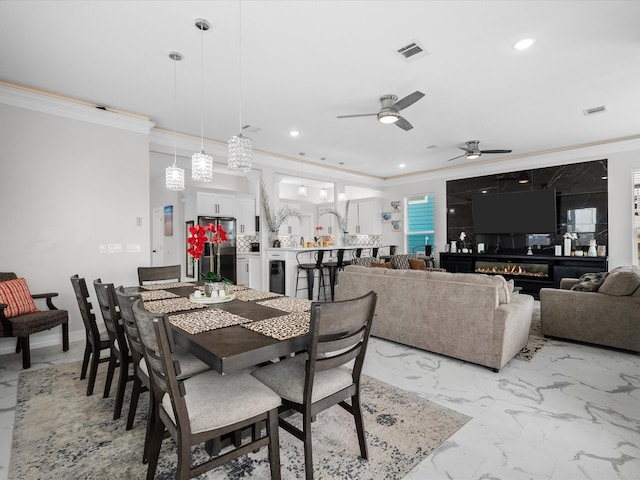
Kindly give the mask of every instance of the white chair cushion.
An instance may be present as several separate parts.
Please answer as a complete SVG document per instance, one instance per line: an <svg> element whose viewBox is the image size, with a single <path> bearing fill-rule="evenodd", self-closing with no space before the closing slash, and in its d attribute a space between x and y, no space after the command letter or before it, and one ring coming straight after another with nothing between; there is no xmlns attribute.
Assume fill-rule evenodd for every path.
<svg viewBox="0 0 640 480"><path fill-rule="evenodd" d="M281 406L281 398L270 389L251 376L243 373L222 375L211 370L184 380L186 394L184 398L187 407L192 433L197 433L227 426L263 413ZM169 394L165 394L162 401L162 406L175 424L175 418Z"/></svg>
<svg viewBox="0 0 640 480"><path fill-rule="evenodd" d="M303 398L305 378L305 365L307 354L276 362L254 371L252 375L273 390L281 397L297 403L303 403ZM351 370L342 367L315 373L312 395L312 402L315 402L351 385L353 381Z"/></svg>

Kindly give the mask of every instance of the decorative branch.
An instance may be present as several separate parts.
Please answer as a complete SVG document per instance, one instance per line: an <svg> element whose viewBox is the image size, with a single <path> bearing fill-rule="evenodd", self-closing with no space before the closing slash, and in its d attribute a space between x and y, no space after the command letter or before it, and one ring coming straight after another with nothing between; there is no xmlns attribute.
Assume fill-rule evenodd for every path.
<svg viewBox="0 0 640 480"><path fill-rule="evenodd" d="M350 200L347 200L345 204L345 210L342 216L337 210L333 209L328 209L320 214L320 216L326 214L332 214L336 216L340 230L345 233L349 232L348 231L348 218L349 206Z"/></svg>
<svg viewBox="0 0 640 480"><path fill-rule="evenodd" d="M271 208L271 204L269 195L262 180L261 181L260 187L261 193L261 201L264 214L268 225L271 232L277 232L286 219L290 217L300 217L300 213L297 209L292 209L287 205L282 206L277 212L273 212Z"/></svg>

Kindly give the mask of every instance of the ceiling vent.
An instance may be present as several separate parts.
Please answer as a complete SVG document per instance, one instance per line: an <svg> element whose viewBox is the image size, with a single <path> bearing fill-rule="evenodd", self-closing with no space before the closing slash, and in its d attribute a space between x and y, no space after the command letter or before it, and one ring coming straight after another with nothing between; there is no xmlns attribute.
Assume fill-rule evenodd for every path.
<svg viewBox="0 0 640 480"><path fill-rule="evenodd" d="M397 50L397 52L401 57L407 61L413 61L417 59L428 55L428 53L419 41L415 40L408 43L408 44Z"/></svg>
<svg viewBox="0 0 640 480"><path fill-rule="evenodd" d="M589 116L594 115L599 113L603 113L607 111L607 109L606 105L602 105L604 106L600 106L583 110L583 112L585 116Z"/></svg>

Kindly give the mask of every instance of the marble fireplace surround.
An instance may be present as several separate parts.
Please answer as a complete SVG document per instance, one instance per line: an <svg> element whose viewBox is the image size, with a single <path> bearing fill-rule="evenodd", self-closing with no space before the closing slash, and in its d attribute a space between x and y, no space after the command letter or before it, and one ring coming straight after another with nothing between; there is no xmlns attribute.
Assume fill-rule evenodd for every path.
<svg viewBox="0 0 640 480"><path fill-rule="evenodd" d="M534 254L554 255L553 246L562 244L563 236L567 230L568 211L586 208L596 208L596 219L595 234L580 234L575 246L588 247L590 238L595 238L598 245L608 245L608 202L607 159L534 169L507 172L491 175L446 181L447 209L447 236L448 242L459 239L461 233L465 232L467 245L471 245L474 250L478 243L485 243L485 251L496 254L496 248L501 253L525 253L529 242L526 234L506 234L498 235L476 234L473 227L472 210L472 197L485 191L490 194L538 190L549 188L556 188L557 225L556 232L550 235L550 245L535 246ZM517 181L525 176L529 179L528 183L522 184Z"/></svg>

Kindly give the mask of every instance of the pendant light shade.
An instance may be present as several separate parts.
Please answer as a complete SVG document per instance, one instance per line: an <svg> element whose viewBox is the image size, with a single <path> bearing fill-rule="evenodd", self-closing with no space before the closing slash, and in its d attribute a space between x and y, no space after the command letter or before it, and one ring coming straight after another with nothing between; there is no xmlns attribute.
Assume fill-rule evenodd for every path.
<svg viewBox="0 0 640 480"><path fill-rule="evenodd" d="M327 200L328 196L328 190L324 187L322 187L319 192L319 196L321 200Z"/></svg>
<svg viewBox="0 0 640 480"><path fill-rule="evenodd" d="M185 176L184 169L176 166L174 161L174 164L170 166L166 167L165 185L167 190L177 191L181 191L185 189Z"/></svg>
<svg viewBox="0 0 640 480"><path fill-rule="evenodd" d="M236 170L244 172L249 172L252 167L252 149L253 145L252 140L246 137L242 133L242 42L242 17L241 13L242 9L241 1L239 1L239 36L238 47L239 69L239 107L239 133L231 137L228 142L228 169L232 170Z"/></svg>
<svg viewBox="0 0 640 480"><path fill-rule="evenodd" d="M177 124L177 62L182 60L182 55L177 52L170 52L169 57L174 63L174 158L173 165L167 167L165 175L165 186L167 190L176 191L181 191L185 189L184 169L176 166L177 154L176 138Z"/></svg>
<svg viewBox="0 0 640 480"><path fill-rule="evenodd" d="M209 30L210 24L204 19L199 18L195 22L195 26L200 30L201 34L201 97L200 101L201 111L201 151L192 155L192 178L194 181L209 182L213 181L213 157L205 153L204 148L203 116L204 104L204 44L203 39L205 31Z"/></svg>
<svg viewBox="0 0 640 480"><path fill-rule="evenodd" d="M228 142L228 168L231 170L236 170L244 172L248 172L251 171L252 165L252 140L240 133L231 137Z"/></svg>
<svg viewBox="0 0 640 480"><path fill-rule="evenodd" d="M301 183L298 187L297 192L297 196L301 198L306 198L307 196L307 189L304 185L304 165L305 164L301 163ZM305 153L301 152L300 154L301 160L302 161L305 154Z"/></svg>

